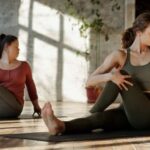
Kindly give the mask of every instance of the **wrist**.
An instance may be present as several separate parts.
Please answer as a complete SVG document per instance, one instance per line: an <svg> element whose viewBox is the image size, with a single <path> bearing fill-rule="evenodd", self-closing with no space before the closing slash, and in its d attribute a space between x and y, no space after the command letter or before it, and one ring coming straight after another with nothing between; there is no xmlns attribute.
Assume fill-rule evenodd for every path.
<svg viewBox="0 0 150 150"><path fill-rule="evenodd" d="M112 81L113 76L113 72L111 72L107 74L107 79L108 81Z"/></svg>
<svg viewBox="0 0 150 150"><path fill-rule="evenodd" d="M32 101L33 106L38 106L39 105L37 100L33 100L35 101Z"/></svg>

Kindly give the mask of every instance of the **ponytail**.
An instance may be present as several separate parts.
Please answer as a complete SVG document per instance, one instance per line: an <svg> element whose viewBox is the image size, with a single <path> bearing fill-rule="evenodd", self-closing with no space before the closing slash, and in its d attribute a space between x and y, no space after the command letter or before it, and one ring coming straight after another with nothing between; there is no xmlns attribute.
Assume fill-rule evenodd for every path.
<svg viewBox="0 0 150 150"><path fill-rule="evenodd" d="M136 34L133 29L133 27L130 27L132 28L128 28L127 31L126 29L122 36L122 47L125 48L125 49L130 47L135 39Z"/></svg>
<svg viewBox="0 0 150 150"><path fill-rule="evenodd" d="M6 36L5 34L1 34L0 37L0 44L1 42Z"/></svg>

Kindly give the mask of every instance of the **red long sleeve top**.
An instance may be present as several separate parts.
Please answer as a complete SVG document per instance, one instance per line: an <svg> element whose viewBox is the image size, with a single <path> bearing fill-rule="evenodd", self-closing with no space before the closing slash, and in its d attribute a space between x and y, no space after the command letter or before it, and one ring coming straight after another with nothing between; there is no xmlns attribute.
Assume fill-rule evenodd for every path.
<svg viewBox="0 0 150 150"><path fill-rule="evenodd" d="M22 61L21 65L14 69L10 70L8 70L0 69L0 86L2 86L6 88L12 93L13 93L20 104L23 105L24 103L24 89L26 84L27 88L31 101L34 101L38 99L36 88L33 80L32 77L31 69L29 65L26 61Z"/></svg>

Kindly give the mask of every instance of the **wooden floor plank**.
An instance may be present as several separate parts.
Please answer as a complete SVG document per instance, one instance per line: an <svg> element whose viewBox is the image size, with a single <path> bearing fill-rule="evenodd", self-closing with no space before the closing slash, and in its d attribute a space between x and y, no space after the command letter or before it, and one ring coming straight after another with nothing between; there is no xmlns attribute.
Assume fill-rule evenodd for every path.
<svg viewBox="0 0 150 150"><path fill-rule="evenodd" d="M9 150L35 150L33 149L40 150L52 149L55 150L79 150L83 149L88 150L119 150L149 150L150 148L150 137L130 138L119 139L105 140L88 141L76 142L68 142L54 143L38 141L30 140L26 140L14 139L4 138L0 137L0 149ZM47 129L45 125L42 120L43 119L19 119L17 120L6 120L0 121L0 134L22 133L37 132L47 132ZM89 115L89 109L90 109L92 105L87 104L83 103L65 102L61 103L62 102L52 102L52 105L55 113L60 119L64 120L68 120L84 116ZM25 102L25 106L22 114L26 115L31 116L33 112L33 106L32 108L31 102ZM42 106L45 104L42 102L40 102L40 105ZM113 107L115 106L110 106Z"/></svg>

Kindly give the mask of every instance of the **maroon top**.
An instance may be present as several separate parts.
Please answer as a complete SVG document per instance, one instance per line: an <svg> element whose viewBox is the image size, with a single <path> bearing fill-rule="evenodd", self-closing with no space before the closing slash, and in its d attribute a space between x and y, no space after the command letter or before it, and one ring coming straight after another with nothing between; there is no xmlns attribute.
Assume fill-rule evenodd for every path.
<svg viewBox="0 0 150 150"><path fill-rule="evenodd" d="M0 86L6 87L9 91L13 93L20 104L23 105L24 103L24 98L23 100L24 94L24 89L26 84L27 88L31 101L34 101L38 99L36 88L33 80L32 77L31 69L28 63L22 60L21 65L14 69L10 70L8 70L0 69Z"/></svg>

